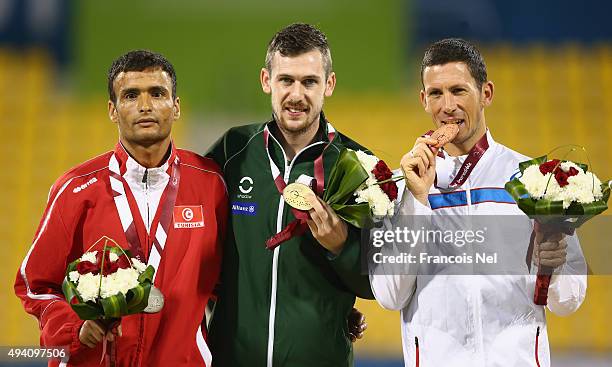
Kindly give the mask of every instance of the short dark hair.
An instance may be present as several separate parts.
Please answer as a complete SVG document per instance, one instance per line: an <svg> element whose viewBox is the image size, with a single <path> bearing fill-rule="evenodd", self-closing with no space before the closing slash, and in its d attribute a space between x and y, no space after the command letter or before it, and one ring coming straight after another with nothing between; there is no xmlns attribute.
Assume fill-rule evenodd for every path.
<svg viewBox="0 0 612 367"><path fill-rule="evenodd" d="M310 51L317 49L321 52L323 60L323 65L326 77L332 72L332 65L331 52L325 34L315 27L311 25L302 23L295 23L287 26L275 34L271 41L269 42L266 55L265 64L267 69L271 74L271 64L273 56L277 51L283 56L297 56Z"/></svg>
<svg viewBox="0 0 612 367"><path fill-rule="evenodd" d="M142 71L151 68L161 68L161 70L167 72L172 81L172 94L173 98L176 98L176 74L174 68L170 62L161 54L146 50L132 50L122 55L113 62L108 72L108 91L110 100L116 103L116 97L113 86L115 80L118 74L122 72L135 71Z"/></svg>
<svg viewBox="0 0 612 367"><path fill-rule="evenodd" d="M429 46L425 52L422 62L421 69L421 81L423 85L423 73L426 67L437 65L443 65L452 62L462 62L466 64L469 70L471 75L475 80L479 89L487 80L487 75L486 66L483 57L473 44L459 38L451 38L438 41Z"/></svg>

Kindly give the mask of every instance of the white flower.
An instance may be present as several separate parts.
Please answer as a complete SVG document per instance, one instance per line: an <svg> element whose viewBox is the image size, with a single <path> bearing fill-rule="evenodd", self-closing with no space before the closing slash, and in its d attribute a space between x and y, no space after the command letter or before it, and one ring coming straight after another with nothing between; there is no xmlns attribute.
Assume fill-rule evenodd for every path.
<svg viewBox="0 0 612 367"><path fill-rule="evenodd" d="M78 280L80 276L81 275L77 272L79 271L73 271L69 273L69 280L74 283L76 283Z"/></svg>
<svg viewBox="0 0 612 367"><path fill-rule="evenodd" d="M88 261L94 264L98 263L97 262L96 257L98 251L94 251L92 252L87 252L82 255L80 259L82 261Z"/></svg>
<svg viewBox="0 0 612 367"><path fill-rule="evenodd" d="M109 257L109 258L111 262L115 262L117 261L119 257L116 253L112 252L110 252Z"/></svg>
<svg viewBox="0 0 612 367"><path fill-rule="evenodd" d="M95 301L98 295L99 286L100 280L100 275L93 275L91 272L86 274L80 275L79 280L77 287L77 290L84 302L91 301Z"/></svg>
<svg viewBox="0 0 612 367"><path fill-rule="evenodd" d="M373 214L377 216L392 215L394 210L394 203L390 201L388 197L377 184L372 186L368 186L361 190L358 190L355 194L357 197L355 201L358 203L367 202L372 210Z"/></svg>
<svg viewBox="0 0 612 367"><path fill-rule="evenodd" d="M139 285L138 278L138 271L133 268L120 269L114 273L107 276L103 277L101 291L101 297L106 298L121 293L126 295L129 290Z"/></svg>
<svg viewBox="0 0 612 367"><path fill-rule="evenodd" d="M567 209L573 201L582 204L586 204L601 199L602 195L600 180L591 172L586 173L578 166L572 162L562 162L560 166L564 172L568 172L572 167L578 170L578 174L568 178L568 185L561 187L550 172L543 176L539 169L539 165L532 165L525 169L522 176L519 180L524 184L531 197L535 199L540 199L542 198L553 201L563 201L563 208Z"/></svg>
<svg viewBox="0 0 612 367"><path fill-rule="evenodd" d="M580 174L581 173L585 173L584 172L581 167L580 167L573 162L569 161L565 161L560 164L560 168L565 172L568 172L571 167L572 167L578 170Z"/></svg>
<svg viewBox="0 0 612 367"><path fill-rule="evenodd" d="M139 259L135 258L131 258L132 266L134 268L140 273L144 272L147 267L147 265L141 262Z"/></svg>
<svg viewBox="0 0 612 367"><path fill-rule="evenodd" d="M531 197L535 199L540 199L544 194L546 187L548 181L551 176L551 174L542 175L539 169L539 165L531 165L525 169L522 175L519 179L525 186L526 190L530 193ZM556 180L553 178L550 183L556 183Z"/></svg>
<svg viewBox="0 0 612 367"><path fill-rule="evenodd" d="M392 215L394 211L394 202L390 201L386 193L376 184L377 180L372 172L379 160L376 156L368 154L360 150L354 152L355 153L361 165L368 174L368 178L355 193L357 203L367 202L373 214L377 216Z"/></svg>

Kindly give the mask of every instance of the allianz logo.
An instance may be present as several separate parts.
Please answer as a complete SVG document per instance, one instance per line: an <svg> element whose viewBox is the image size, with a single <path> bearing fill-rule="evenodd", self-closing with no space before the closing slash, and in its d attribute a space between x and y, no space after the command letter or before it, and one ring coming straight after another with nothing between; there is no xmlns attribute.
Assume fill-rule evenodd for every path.
<svg viewBox="0 0 612 367"><path fill-rule="evenodd" d="M72 192L76 194L85 189L89 186L97 182L98 181L96 177L92 178L90 180L83 184L74 188Z"/></svg>

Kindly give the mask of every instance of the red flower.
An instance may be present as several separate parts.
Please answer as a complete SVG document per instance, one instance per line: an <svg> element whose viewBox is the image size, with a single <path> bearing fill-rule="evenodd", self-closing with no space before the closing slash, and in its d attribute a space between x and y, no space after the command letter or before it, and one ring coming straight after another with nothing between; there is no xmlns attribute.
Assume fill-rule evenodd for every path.
<svg viewBox="0 0 612 367"><path fill-rule="evenodd" d="M371 172L375 177L378 182L380 182L392 178L392 172L383 160L379 160L374 168ZM397 199L398 189L396 183L392 181L390 181L379 185L384 193L389 197L390 201Z"/></svg>
<svg viewBox="0 0 612 367"><path fill-rule="evenodd" d="M119 269L119 266L118 261L114 262L111 262L110 257L110 251L107 250L104 254L104 262L102 271L102 275L106 276L115 272ZM96 259L98 264L102 265L102 255L103 251L99 251L96 255Z"/></svg>
<svg viewBox="0 0 612 367"><path fill-rule="evenodd" d="M560 162L558 159L554 159L541 164L539 167L540 171L544 176L548 173L552 173L555 168L559 163Z"/></svg>
<svg viewBox="0 0 612 367"><path fill-rule="evenodd" d="M392 172L383 160L379 160L373 170L371 171L375 177L377 181L381 181L386 180L392 177Z"/></svg>
<svg viewBox="0 0 612 367"><path fill-rule="evenodd" d="M381 188L384 193L389 197L390 201L397 199L398 193L398 188L395 182L391 181L380 185Z"/></svg>
<svg viewBox="0 0 612 367"><path fill-rule="evenodd" d="M127 256L122 254L117 261L118 267L122 269L130 268L131 266Z"/></svg>
<svg viewBox="0 0 612 367"><path fill-rule="evenodd" d="M576 168L572 167L570 167L567 173L569 177L577 175L579 172Z"/></svg>
<svg viewBox="0 0 612 367"><path fill-rule="evenodd" d="M569 176L568 173L567 173L562 170L556 170L555 173L555 178L558 183L560 187L564 187L564 186L568 185L568 180Z"/></svg>
<svg viewBox="0 0 612 367"><path fill-rule="evenodd" d="M95 275L99 273L100 269L98 265L93 263L89 261L81 261L77 264L76 268L79 274L83 275L91 272Z"/></svg>

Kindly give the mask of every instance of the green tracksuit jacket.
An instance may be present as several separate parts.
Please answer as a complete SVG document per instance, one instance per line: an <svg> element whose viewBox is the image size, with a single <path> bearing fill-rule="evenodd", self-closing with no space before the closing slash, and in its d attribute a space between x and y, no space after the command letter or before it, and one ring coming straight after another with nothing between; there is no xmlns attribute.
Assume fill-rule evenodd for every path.
<svg viewBox="0 0 612 367"><path fill-rule="evenodd" d="M361 275L360 262L359 230L349 225L349 236L342 252L335 259L314 239L309 231L282 244L273 251L265 249L265 241L283 228L294 219L289 206L283 202L274 183L263 137L264 124L254 124L232 128L218 140L208 153L222 168L226 180L231 208L227 243L224 249L221 282L218 289L219 298L210 327L210 338L214 367L262 366L327 366L340 367L353 365L352 344L348 338L347 317L357 296L373 299L367 275ZM327 143L327 122L322 114L320 131L321 141L310 145L296 155L292 162L285 162L283 151L277 139L272 139L275 129L271 127L272 134L269 145L271 155L287 182L294 182L302 173L314 178L314 162ZM325 180L328 180L331 168L343 147L366 150L339 132L324 153Z"/></svg>

